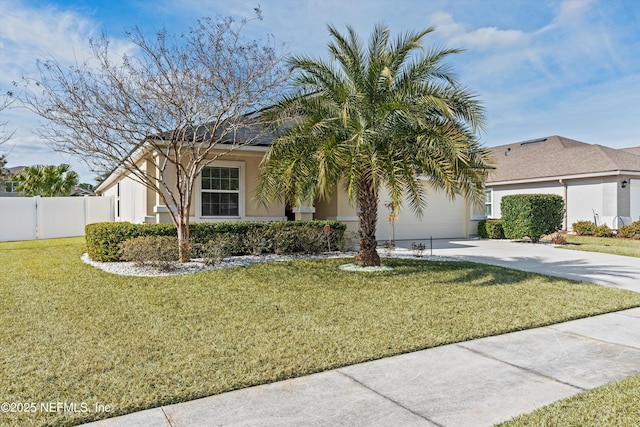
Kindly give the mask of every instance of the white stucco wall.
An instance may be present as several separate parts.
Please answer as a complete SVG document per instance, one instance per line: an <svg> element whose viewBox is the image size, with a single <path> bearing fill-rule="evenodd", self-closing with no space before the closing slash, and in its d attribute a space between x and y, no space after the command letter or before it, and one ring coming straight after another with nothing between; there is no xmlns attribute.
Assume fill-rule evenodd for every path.
<svg viewBox="0 0 640 427"><path fill-rule="evenodd" d="M567 226L570 230L573 223L582 220L595 221L599 224L605 224L616 230L620 225L630 223L633 216L640 217L640 182L636 182L633 189L629 183L623 190L621 186L622 177L618 176L573 179L538 183L516 184L497 186L488 186L493 192L493 218L501 218L500 203L503 196L514 194L555 194L565 197L565 184L566 190Z"/></svg>
<svg viewBox="0 0 640 427"><path fill-rule="evenodd" d="M630 179L630 215L631 221L636 221L640 220L640 179L635 179Z"/></svg>
<svg viewBox="0 0 640 427"><path fill-rule="evenodd" d="M423 183L427 189L427 206L423 211L422 218L418 217L407 203L400 209L398 217L394 223L394 230L395 240L416 240L432 238L452 238L467 237L468 216L469 208L464 198L459 197L452 201L442 192L437 192L429 188L428 183ZM383 241L390 240L390 224L388 220L389 210L385 205L389 199L387 191L383 189L380 195L380 201L378 209L377 239ZM476 230L472 230L471 234L475 234Z"/></svg>
<svg viewBox="0 0 640 427"><path fill-rule="evenodd" d="M113 196L115 201L114 204L115 217L116 221L125 221L133 223L141 223L145 222L146 208L146 192L144 186L128 177L122 176L119 180L103 192L104 196Z"/></svg>
<svg viewBox="0 0 640 427"><path fill-rule="evenodd" d="M597 221L600 225L606 214L603 212L604 196L602 178L593 178L591 179L584 179L570 182L567 187L567 195L568 197L567 210L568 228L576 221Z"/></svg>

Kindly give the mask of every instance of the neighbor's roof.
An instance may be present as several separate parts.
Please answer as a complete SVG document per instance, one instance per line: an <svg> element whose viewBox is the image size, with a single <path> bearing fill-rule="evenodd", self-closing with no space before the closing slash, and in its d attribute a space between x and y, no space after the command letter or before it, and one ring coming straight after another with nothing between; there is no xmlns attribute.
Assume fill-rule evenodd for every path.
<svg viewBox="0 0 640 427"><path fill-rule="evenodd" d="M579 175L616 172L621 171L640 172L640 147L625 149L615 149L595 144L590 144L558 136L547 137L489 148L493 155L496 169L489 175L487 182L492 183L510 181L528 180Z"/></svg>
<svg viewBox="0 0 640 427"><path fill-rule="evenodd" d="M637 155L640 155L640 147L631 147L627 148L623 148L622 151Z"/></svg>
<svg viewBox="0 0 640 427"><path fill-rule="evenodd" d="M22 172L22 170L26 168L26 166L15 166L17 167L13 167L7 168L9 172L9 175L12 176L16 175Z"/></svg>

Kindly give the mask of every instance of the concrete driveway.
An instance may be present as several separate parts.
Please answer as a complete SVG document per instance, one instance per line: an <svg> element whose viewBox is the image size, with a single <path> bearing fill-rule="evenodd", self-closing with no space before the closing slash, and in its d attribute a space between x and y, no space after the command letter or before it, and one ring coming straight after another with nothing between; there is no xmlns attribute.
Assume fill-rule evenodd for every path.
<svg viewBox="0 0 640 427"><path fill-rule="evenodd" d="M461 239L433 239L433 255L450 257L475 262L495 265L570 279L591 282L640 292L640 258L612 255L599 253L570 250L548 244L534 244L526 242L515 242L504 240ZM396 247L409 249L414 241L398 241ZM425 255L430 253L430 240L420 240L414 242L425 244L426 248Z"/></svg>

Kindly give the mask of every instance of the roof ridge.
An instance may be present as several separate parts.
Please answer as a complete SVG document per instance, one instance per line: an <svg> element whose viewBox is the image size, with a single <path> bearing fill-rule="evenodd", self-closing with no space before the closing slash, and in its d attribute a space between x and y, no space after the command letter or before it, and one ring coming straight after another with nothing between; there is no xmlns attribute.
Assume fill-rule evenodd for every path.
<svg viewBox="0 0 640 427"><path fill-rule="evenodd" d="M626 149L621 149L604 146L597 144L598 146L603 147L608 154L614 154L619 158L613 159L620 170L628 169L627 166L629 166L629 162L633 163L637 163L636 167L640 167L640 153L635 153L624 150Z"/></svg>
<svg viewBox="0 0 640 427"><path fill-rule="evenodd" d="M599 150L612 164L612 165L618 169L621 169L621 165L619 159L612 154L619 155L628 155L625 153L621 153L616 149L598 144L590 144L595 148Z"/></svg>

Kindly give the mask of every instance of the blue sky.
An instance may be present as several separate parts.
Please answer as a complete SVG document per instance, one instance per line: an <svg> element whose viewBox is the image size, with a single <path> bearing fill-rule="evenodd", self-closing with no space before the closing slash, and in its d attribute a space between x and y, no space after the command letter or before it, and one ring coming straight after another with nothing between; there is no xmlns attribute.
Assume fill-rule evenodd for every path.
<svg viewBox="0 0 640 427"><path fill-rule="evenodd" d="M251 22L246 28L246 37L264 39L268 34L284 44L290 53L327 57L327 23L342 29L351 24L365 40L376 23L385 22L393 33L435 26L437 30L425 39L428 45L458 47L466 50L448 61L463 84L478 94L487 111L487 129L480 135L484 145L493 146L555 134L587 142L618 148L640 145L640 2L633 0L226 0L129 0L125 1L0 0L0 90L10 89L11 82L25 76L36 76L36 60L54 58L63 62L85 57L89 38L105 31L123 50L127 47L122 33L136 25L151 32L164 26L175 32L184 31L202 16L253 17L253 7L260 5L264 20ZM94 175L77 159L55 153L33 131L39 120L25 110L13 109L0 113L0 122L9 121L8 128L16 130L15 136L0 149L8 154L9 166L70 162L85 181L92 182Z"/></svg>

